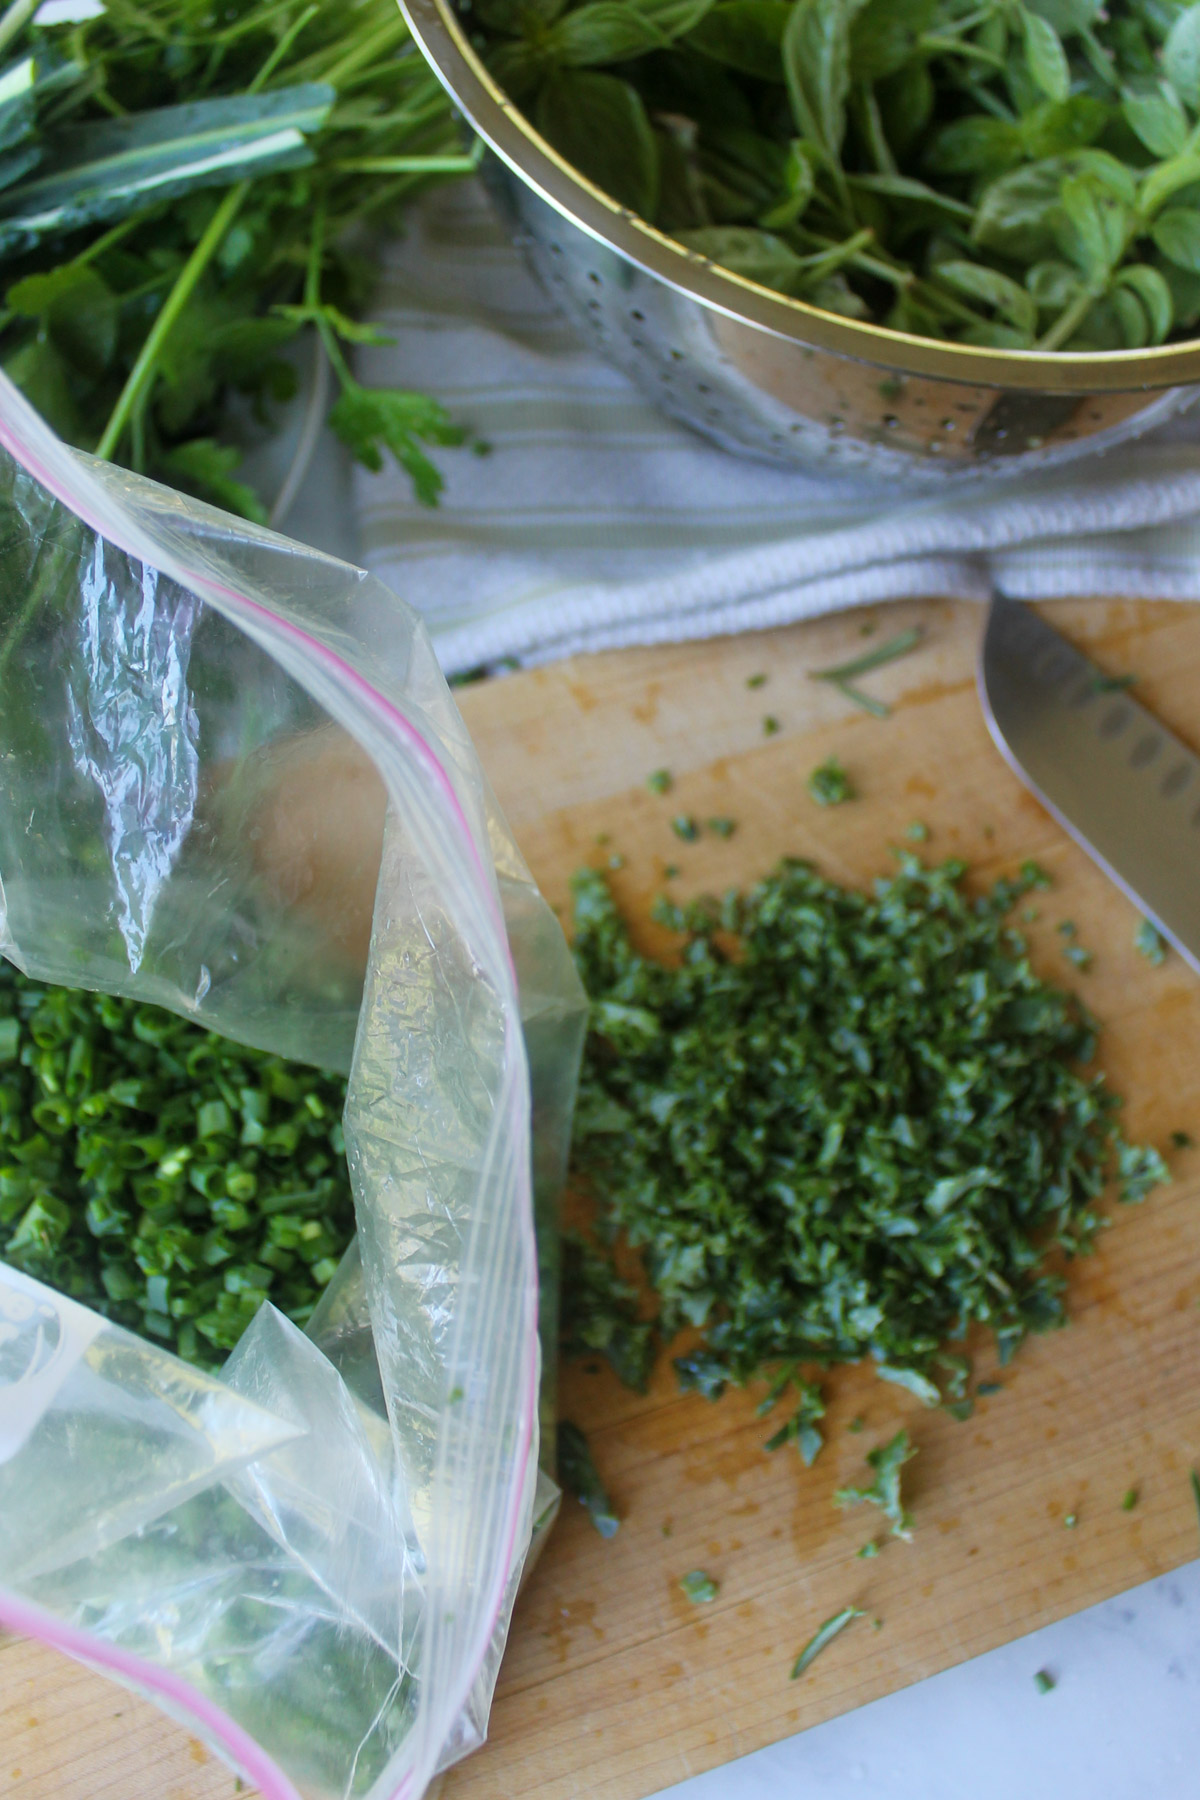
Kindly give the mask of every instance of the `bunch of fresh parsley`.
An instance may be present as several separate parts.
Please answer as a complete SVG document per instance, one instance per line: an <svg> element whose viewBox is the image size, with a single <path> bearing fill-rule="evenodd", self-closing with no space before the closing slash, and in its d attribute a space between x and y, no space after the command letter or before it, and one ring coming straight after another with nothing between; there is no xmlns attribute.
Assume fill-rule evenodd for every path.
<svg viewBox="0 0 1200 1800"><path fill-rule="evenodd" d="M602 875L587 870L574 879L575 955L592 1007L576 1121L573 1164L596 1199L601 1238L622 1234L641 1256L664 1342L684 1327L699 1328L700 1342L675 1361L682 1384L715 1397L726 1384L768 1380L764 1413L792 1390L795 1410L768 1447L793 1441L807 1462L820 1451L823 1404L813 1369L863 1359L928 1403L966 1409L967 1362L947 1344L986 1326L1006 1361L1025 1335L1063 1322L1062 1258L1089 1251L1103 1220L1096 1204L1111 1175L1123 1200L1138 1201L1169 1173L1158 1151L1125 1141L1102 1075L1086 1073L1096 1028L1072 996L1039 978L1006 915L1019 895L1046 880L1033 866L975 899L964 891L961 861L929 868L905 852L898 873L865 895L823 880L810 865L790 860L746 894L684 907L661 901L658 917L681 934L680 961L668 966L636 952ZM605 1283L585 1257L573 1307L600 1316L569 1319L568 1349L607 1356L621 1376L645 1379L644 1322L624 1283Z"/></svg>
<svg viewBox="0 0 1200 1800"><path fill-rule="evenodd" d="M1193 331L1200 319L1200 5L1177 0L934 0L471 0L467 15L493 72L554 146L599 187L700 254L754 281L827 309L920 335L984 346L1101 351L1140 347Z"/></svg>
<svg viewBox="0 0 1200 1800"><path fill-rule="evenodd" d="M337 381L329 423L359 460L378 469L388 451L409 471L421 499L434 501L442 479L421 444L459 442L461 435L438 404L417 392L366 388L348 366L348 346L381 338L358 321L373 279L369 233L395 220L416 187L471 167L448 103L408 35L394 0L222 0L118 0L78 5L76 22L39 24L33 0L15 0L0 26L0 346L4 369L66 440L262 521L263 499L240 479L228 408L235 395L264 417L298 385L285 348L308 326L318 334Z"/></svg>

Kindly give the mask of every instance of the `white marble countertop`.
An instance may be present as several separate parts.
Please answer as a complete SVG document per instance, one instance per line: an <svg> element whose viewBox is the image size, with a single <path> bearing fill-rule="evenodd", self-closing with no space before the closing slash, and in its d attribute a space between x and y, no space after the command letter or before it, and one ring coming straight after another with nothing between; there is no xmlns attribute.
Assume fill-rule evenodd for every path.
<svg viewBox="0 0 1200 1800"><path fill-rule="evenodd" d="M928 1680L666 1791L663 1800L887 1800L1196 1800L1200 1793L1200 1560ZM1051 1693L1040 1694L1033 1677L1044 1669L1056 1683Z"/></svg>

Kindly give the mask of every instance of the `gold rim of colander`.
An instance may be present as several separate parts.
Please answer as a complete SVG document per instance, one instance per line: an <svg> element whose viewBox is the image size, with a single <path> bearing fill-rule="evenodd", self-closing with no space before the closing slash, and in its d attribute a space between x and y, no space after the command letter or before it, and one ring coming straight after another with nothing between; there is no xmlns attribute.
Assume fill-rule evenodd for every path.
<svg viewBox="0 0 1200 1800"><path fill-rule="evenodd" d="M1088 353L995 349L940 342L832 314L758 285L699 256L613 201L561 158L492 79L471 46L447 0L399 0L413 36L450 95L484 141L519 178L565 219L654 277L712 310L803 346L823 349L895 372L997 388L1078 395L1166 388L1200 381L1200 339L1137 350Z"/></svg>

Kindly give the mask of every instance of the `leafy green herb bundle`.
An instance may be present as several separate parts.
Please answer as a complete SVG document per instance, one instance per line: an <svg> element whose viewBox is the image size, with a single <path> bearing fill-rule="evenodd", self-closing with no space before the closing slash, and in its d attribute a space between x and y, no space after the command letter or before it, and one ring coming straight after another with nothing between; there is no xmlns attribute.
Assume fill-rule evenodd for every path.
<svg viewBox="0 0 1200 1800"><path fill-rule="evenodd" d="M726 1384L769 1380L764 1413L793 1388L800 1403L771 1446L794 1440L808 1462L820 1451L821 1391L805 1370L864 1359L930 1404L962 1402L968 1368L946 1345L979 1323L992 1329L1005 1362L1026 1334L1064 1321L1064 1279L1056 1263L1090 1249L1102 1222L1096 1203L1112 1172L1129 1202L1170 1177L1159 1152L1124 1140L1103 1077L1079 1072L1093 1054L1095 1026L1071 995L1039 979L1006 915L1018 897L1046 880L1033 866L974 900L964 891L961 861L928 868L909 852L869 895L827 883L806 863L789 861L745 895L681 907L660 901L657 917L682 934L681 961L671 967L636 952L602 875L586 870L574 879L575 956L592 1004L573 1151L575 1167L597 1200L600 1235L622 1234L641 1255L665 1341L685 1326L700 1328L700 1342L675 1362L681 1384L716 1398ZM574 1339L603 1354L611 1340L618 1374L630 1360L629 1317L572 1328ZM603 1287L594 1271L587 1277L594 1308L629 1315L627 1291Z"/></svg>
<svg viewBox="0 0 1200 1800"><path fill-rule="evenodd" d="M373 280L364 234L393 221L417 186L471 167L443 92L411 42L394 0L350 0L335 6L303 0L114 0L83 22L36 25L33 0L16 0L0 21L0 163L0 358L7 373L66 440L258 520L266 517L261 497L238 478L229 407L236 395L262 418L297 389L296 369L281 353L305 326L315 326L336 380L330 423L360 462L378 469L389 452L408 470L422 499L435 500L442 479L421 444L459 442L462 436L435 401L409 391L369 389L354 379L347 346L383 340L357 320Z"/></svg>
<svg viewBox="0 0 1200 1800"><path fill-rule="evenodd" d="M1200 5L1175 0L966 0L482 0L471 0L466 14L495 76L566 159L613 197L705 257L759 283L832 311L933 338L997 347L1103 351L1155 344L1200 322Z"/></svg>
<svg viewBox="0 0 1200 1800"><path fill-rule="evenodd" d="M342 1136L345 1080L245 1048L154 1006L32 982L0 957L0 1258L200 1366L218 1366L266 1297L303 1326L356 1229Z"/></svg>

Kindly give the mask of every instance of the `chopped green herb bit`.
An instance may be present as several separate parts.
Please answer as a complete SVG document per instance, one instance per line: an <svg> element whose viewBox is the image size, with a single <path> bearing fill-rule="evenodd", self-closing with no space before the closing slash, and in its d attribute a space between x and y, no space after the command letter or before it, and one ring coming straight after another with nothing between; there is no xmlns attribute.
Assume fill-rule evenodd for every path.
<svg viewBox="0 0 1200 1800"><path fill-rule="evenodd" d="M989 824L984 824L981 828L982 835L986 839L991 841L994 837L994 828Z"/></svg>
<svg viewBox="0 0 1200 1800"><path fill-rule="evenodd" d="M1029 906L1022 909L1020 916L1023 922L1028 923L1036 922L1040 917L1040 910L1034 906Z"/></svg>
<svg viewBox="0 0 1200 1800"><path fill-rule="evenodd" d="M623 869L626 865L626 859L622 853L613 853L608 859L608 866L610 870L617 871Z"/></svg>
<svg viewBox="0 0 1200 1800"><path fill-rule="evenodd" d="M624 1385L642 1393L646 1392L655 1355L652 1323L641 1320L637 1289L619 1278L610 1258L597 1252L575 1232L564 1233L561 1291L560 1348L568 1359L601 1354Z"/></svg>
<svg viewBox="0 0 1200 1800"><path fill-rule="evenodd" d="M876 1617L872 1621L872 1626L874 1630L879 1630L883 1628L884 1622L882 1618Z"/></svg>
<svg viewBox="0 0 1200 1800"><path fill-rule="evenodd" d="M733 835L736 829L736 824L734 820L727 817L720 816L709 818L706 823L709 831L720 838L727 839Z"/></svg>
<svg viewBox="0 0 1200 1800"><path fill-rule="evenodd" d="M1034 1683L1039 1694L1044 1695L1052 1691L1056 1685L1053 1677L1045 1670L1039 1670L1034 1677Z"/></svg>
<svg viewBox="0 0 1200 1800"><path fill-rule="evenodd" d="M459 1404L464 1398L464 1389L460 1386L456 1385L450 1391L448 1397L448 1404Z"/></svg>
<svg viewBox="0 0 1200 1800"><path fill-rule="evenodd" d="M849 1422L847 1429L848 1431L856 1434L861 1432L864 1428L865 1422L861 1416L857 1416Z"/></svg>
<svg viewBox="0 0 1200 1800"><path fill-rule="evenodd" d="M856 797L856 790L839 760L835 756L831 756L811 771L806 784L808 792L814 801L821 806L830 806L843 803Z"/></svg>
<svg viewBox="0 0 1200 1800"><path fill-rule="evenodd" d="M664 878L670 880L679 878L680 873L680 869L678 865L672 864L667 864L664 870Z"/></svg>
<svg viewBox="0 0 1200 1800"><path fill-rule="evenodd" d="M869 621L859 625L859 632L860 636L867 637L873 635L878 628L877 623L873 621ZM888 384L884 383L880 385L880 392L883 393L885 388ZM896 384L898 393L900 387Z"/></svg>
<svg viewBox="0 0 1200 1800"><path fill-rule="evenodd" d="M1154 966L1160 966L1165 962L1167 954L1167 942L1150 920L1143 918L1136 929L1134 941L1136 948L1143 957Z"/></svg>
<svg viewBox="0 0 1200 1800"><path fill-rule="evenodd" d="M217 1368L267 1298L296 1323L305 1325L355 1231L342 1128L346 1080L223 1039L194 1022L140 1002L41 984L0 957L0 1041L16 1051L0 1064L0 1256L20 1270L203 1367Z"/></svg>
<svg viewBox="0 0 1200 1800"><path fill-rule="evenodd" d="M1077 928L1073 920L1066 919L1059 922L1056 928L1059 934L1067 939L1073 939L1077 934Z"/></svg>
<svg viewBox="0 0 1200 1800"><path fill-rule="evenodd" d="M661 1533L664 1538L670 1538L672 1535L672 1522L669 1520L664 1522L661 1528Z"/></svg>
<svg viewBox="0 0 1200 1800"><path fill-rule="evenodd" d="M759 1418L772 1410L789 1386L799 1392L800 1400L795 1412L764 1446L768 1451L774 1451L789 1443L794 1443L806 1466L812 1466L825 1442L818 1423L826 1411L819 1384L804 1380L796 1371L794 1365L785 1364L772 1381L766 1397L755 1411Z"/></svg>
<svg viewBox="0 0 1200 1800"><path fill-rule="evenodd" d="M857 1557L861 1559L872 1559L878 1556L880 1548L878 1542L874 1540L869 1540L856 1553Z"/></svg>
<svg viewBox="0 0 1200 1800"><path fill-rule="evenodd" d="M719 1584L702 1570L693 1570L684 1575L678 1585L691 1604L709 1604L717 1598L719 1591Z"/></svg>
<svg viewBox="0 0 1200 1800"><path fill-rule="evenodd" d="M825 1621L799 1653L791 1672L791 1680L799 1678L831 1641L843 1631L853 1620L864 1616L860 1608L852 1605L846 1607Z"/></svg>
<svg viewBox="0 0 1200 1800"><path fill-rule="evenodd" d="M1066 960L1082 971L1089 969L1094 959L1093 953L1082 946L1077 944L1069 944L1064 947L1063 954Z"/></svg>
<svg viewBox="0 0 1200 1800"><path fill-rule="evenodd" d="M900 633L878 646L849 661L820 670L809 671L810 679L826 681L839 684L854 680L915 650L924 638L921 627L912 627Z"/></svg>
<svg viewBox="0 0 1200 1800"><path fill-rule="evenodd" d="M1175 1130L1170 1133L1170 1141L1173 1148L1181 1150L1193 1147L1194 1141L1187 1132L1180 1130Z"/></svg>
<svg viewBox="0 0 1200 1800"><path fill-rule="evenodd" d="M1191 1485L1193 1496L1196 1506L1198 1517L1200 1517L1200 1476L1194 1468L1190 1474Z"/></svg>
<svg viewBox="0 0 1200 1800"><path fill-rule="evenodd" d="M759 672L749 676L746 681L746 685L748 689L759 689L765 685L768 678L766 673Z"/></svg>
<svg viewBox="0 0 1200 1800"><path fill-rule="evenodd" d="M912 821L906 829L906 836L910 841L919 842L924 842L928 840L930 834L928 825L921 821Z"/></svg>
<svg viewBox="0 0 1200 1800"><path fill-rule="evenodd" d="M694 842L700 837L700 828L694 817L690 815L678 815L671 822L671 827L677 837L686 842Z"/></svg>
<svg viewBox="0 0 1200 1800"><path fill-rule="evenodd" d="M966 1422L973 1416L975 1408L974 1402L970 1397L946 1403L945 1410L956 1420L960 1422Z"/></svg>
<svg viewBox="0 0 1200 1800"><path fill-rule="evenodd" d="M561 1420L557 1428L557 1469L560 1485L583 1504L595 1529L603 1538L611 1538L618 1532L620 1522L613 1509L606 1490L597 1472L585 1434L570 1421Z"/></svg>
<svg viewBox="0 0 1200 1800"><path fill-rule="evenodd" d="M1135 684L1138 678L1136 674L1130 673L1115 675L1108 675L1098 672L1092 678L1092 691L1099 694L1109 693L1127 690Z"/></svg>
<svg viewBox="0 0 1200 1800"><path fill-rule="evenodd" d="M901 1488L901 1469L917 1452L911 1443L906 1429L902 1429L886 1444L867 1453L867 1462L874 1472L874 1479L869 1486L843 1488L835 1491L835 1503L843 1507L866 1501L880 1507L890 1522L892 1534L908 1541L912 1535L912 1519L902 1505Z"/></svg>
<svg viewBox="0 0 1200 1800"><path fill-rule="evenodd" d="M986 1397L994 1395L1003 1391L1003 1384L993 1381L982 1381L977 1384L976 1392L977 1396Z"/></svg>
<svg viewBox="0 0 1200 1800"><path fill-rule="evenodd" d="M673 778L670 772L665 768L654 771L647 777L646 786L653 794L662 795L670 791L673 786Z"/></svg>
<svg viewBox="0 0 1200 1800"><path fill-rule="evenodd" d="M612 839L611 833L607 832L600 832L596 836L594 841L597 847L605 847L611 843Z"/></svg>
<svg viewBox="0 0 1200 1800"><path fill-rule="evenodd" d="M1074 1529L1078 1523L1078 1515L1073 1512L1064 1516L1063 1524L1066 1529Z"/></svg>
<svg viewBox="0 0 1200 1800"><path fill-rule="evenodd" d="M781 728L779 719L773 715L765 715L762 721L762 728L764 736L771 736L777 734Z"/></svg>
<svg viewBox="0 0 1200 1800"><path fill-rule="evenodd" d="M656 905L655 918L680 935L680 956L660 964L635 949L602 874L584 870L574 880L575 959L592 1003L573 1143L574 1171L595 1202L599 1238L625 1237L656 1298L660 1339L690 1326L699 1338L675 1363L681 1383L708 1396L760 1379L795 1388L817 1367L864 1360L933 1404L967 1398L941 1347L979 1323L993 1332L1004 1364L1028 1333L1059 1325L1065 1314L1061 1261L1086 1251L1102 1226L1098 1196L1114 1165L1131 1199L1167 1175L1158 1151L1125 1142L1116 1119L1117 1100L1087 1064L1097 1028L1072 996L1037 977L1006 916L1044 876L1032 864L979 897L964 893L965 865L955 859L930 870L906 850L895 874L864 895L824 881L808 863L787 862L746 894ZM790 1435L802 1453L818 1420L800 1388L800 1417Z"/></svg>
<svg viewBox="0 0 1200 1800"><path fill-rule="evenodd" d="M1153 1146L1133 1145L1121 1141L1117 1147L1118 1198L1127 1205L1141 1202L1154 1186L1170 1184L1172 1176L1161 1154Z"/></svg>
<svg viewBox="0 0 1200 1800"><path fill-rule="evenodd" d="M1134 1486L1127 1490L1122 1499L1121 1506L1124 1511L1131 1511L1137 1506L1139 1498L1139 1490Z"/></svg>

